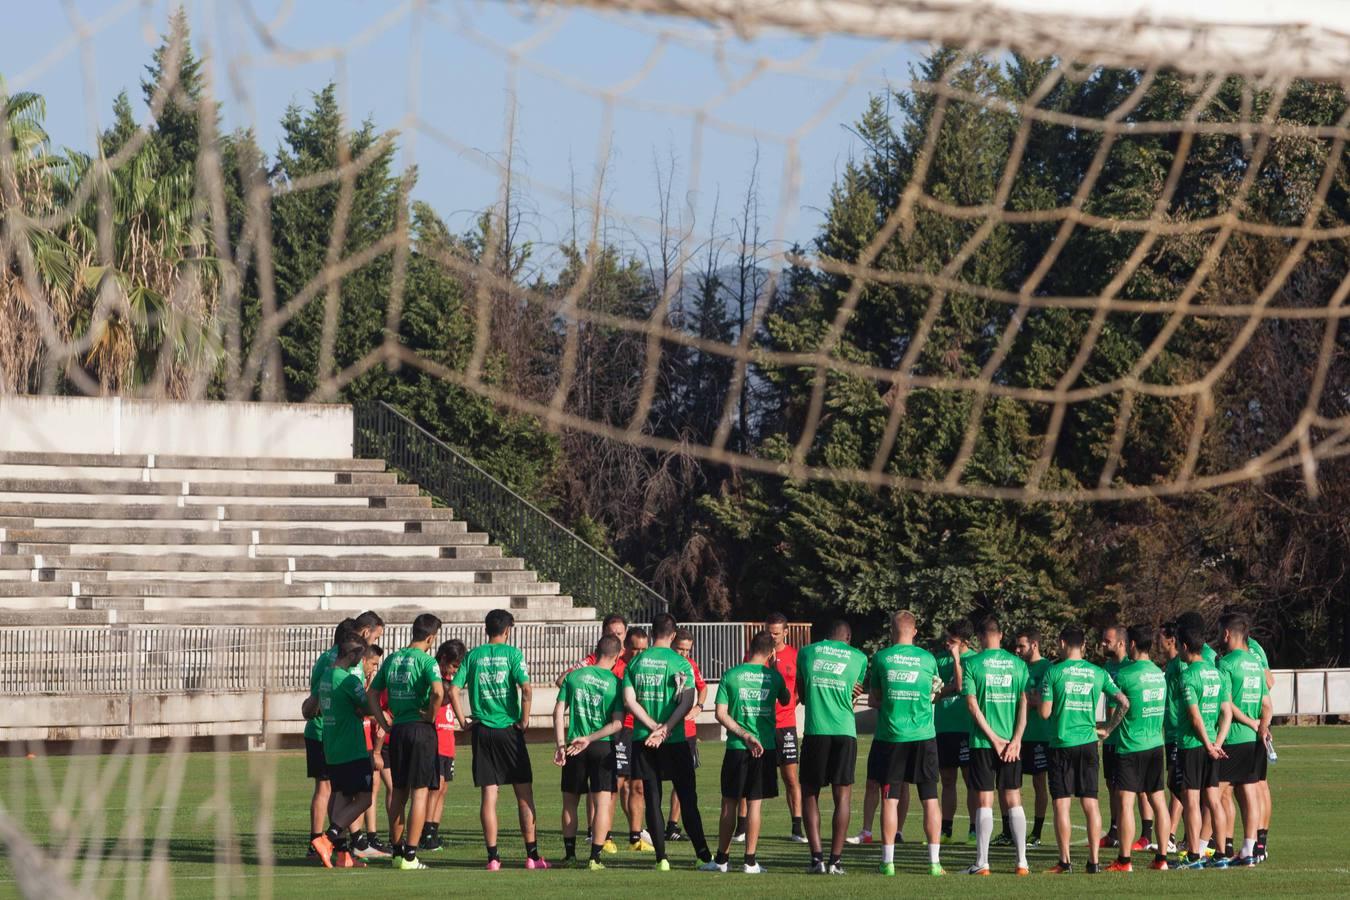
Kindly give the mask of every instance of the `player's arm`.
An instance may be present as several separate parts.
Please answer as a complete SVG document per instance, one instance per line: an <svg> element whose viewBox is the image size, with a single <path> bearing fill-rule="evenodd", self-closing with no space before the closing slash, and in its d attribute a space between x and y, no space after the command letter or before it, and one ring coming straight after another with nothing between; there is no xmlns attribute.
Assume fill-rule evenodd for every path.
<svg viewBox="0 0 1350 900"><path fill-rule="evenodd" d="M458 683L458 672L456 680L451 682L449 697L451 707L456 720L460 725L460 730L465 730L470 726L469 716L464 712L468 708L464 696L464 687Z"/></svg>
<svg viewBox="0 0 1350 900"><path fill-rule="evenodd" d="M1052 717L1053 711L1053 686L1049 680L1049 674L1047 677L1042 679L1039 684L1039 690L1038 694L1039 698L1039 713L1042 719L1048 720Z"/></svg>
<svg viewBox="0 0 1350 900"><path fill-rule="evenodd" d="M441 680L431 681L430 690L430 697L425 713L425 721L434 723L440 707L444 704L445 696L444 684Z"/></svg>
<svg viewBox="0 0 1350 900"><path fill-rule="evenodd" d="M651 731L655 731L662 727L661 723L656 722L646 710L638 699L634 688L631 683L624 683L624 700L626 708L633 714L635 720Z"/></svg>
<svg viewBox="0 0 1350 900"><path fill-rule="evenodd" d="M1221 748L1226 741L1233 720L1234 704L1228 700L1224 700L1221 705L1221 710L1216 735L1215 743Z"/></svg>
<svg viewBox="0 0 1350 900"><path fill-rule="evenodd" d="M1028 702L1025 692L1019 694L1017 714L1013 734L1007 749L1009 760L1019 758L1022 740L1027 722L1028 708Z"/></svg>
<svg viewBox="0 0 1350 900"><path fill-rule="evenodd" d="M729 712L728 703L718 702L715 707L715 714L717 722L726 730L727 734L743 741L754 758L763 755L763 746L749 731L736 722Z"/></svg>
<svg viewBox="0 0 1350 900"><path fill-rule="evenodd" d="M973 693L966 693L965 698L965 703L975 725L985 736L990 742L996 751L1001 754L1008 741L1000 736L992 729L984 715L977 698Z"/></svg>
<svg viewBox="0 0 1350 900"><path fill-rule="evenodd" d="M555 752L553 762L560 767L565 764L567 753L566 727L567 711L565 696L560 692L553 710L553 721L555 736Z"/></svg>
<svg viewBox="0 0 1350 900"><path fill-rule="evenodd" d="M531 712L532 700L532 686L527 680L519 685L521 714L516 726L522 731L526 730Z"/></svg>
<svg viewBox="0 0 1350 900"><path fill-rule="evenodd" d="M698 688L695 701L687 715L687 719L696 719L697 715L703 710L706 700L708 689L706 682L705 682Z"/></svg>
<svg viewBox="0 0 1350 900"><path fill-rule="evenodd" d="M365 703L367 712L383 731L387 732L391 731L392 726L384 710L380 705L378 691L368 691L366 694Z"/></svg>
<svg viewBox="0 0 1350 900"><path fill-rule="evenodd" d="M303 718L307 720L311 720L317 718L320 712L320 706L318 697L311 694L303 701L301 710Z"/></svg>
<svg viewBox="0 0 1350 900"><path fill-rule="evenodd" d="M1104 739L1117 728L1130 708L1128 697L1122 692L1118 691L1110 696L1115 705L1109 711L1106 723L1099 731L1099 736Z"/></svg>

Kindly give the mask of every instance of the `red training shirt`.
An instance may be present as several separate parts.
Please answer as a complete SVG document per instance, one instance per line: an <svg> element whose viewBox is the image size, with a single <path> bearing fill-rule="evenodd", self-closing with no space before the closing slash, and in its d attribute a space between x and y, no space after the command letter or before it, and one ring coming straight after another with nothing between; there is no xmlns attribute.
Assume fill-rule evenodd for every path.
<svg viewBox="0 0 1350 900"><path fill-rule="evenodd" d="M434 722L436 730L438 755L455 758L455 730L456 724L451 706L447 703L441 706L437 711Z"/></svg>
<svg viewBox="0 0 1350 900"><path fill-rule="evenodd" d="M770 662L783 678L788 688L789 699L787 704L776 704L776 728L796 728L796 708L799 702L797 682L798 650L790 645L785 645L782 649L776 651Z"/></svg>
<svg viewBox="0 0 1350 900"><path fill-rule="evenodd" d="M696 662L689 658L694 677L694 685L696 693L695 702L695 709L697 709L697 692L706 689L706 683ZM686 739L696 738L697 728L695 722L686 717L684 725Z"/></svg>

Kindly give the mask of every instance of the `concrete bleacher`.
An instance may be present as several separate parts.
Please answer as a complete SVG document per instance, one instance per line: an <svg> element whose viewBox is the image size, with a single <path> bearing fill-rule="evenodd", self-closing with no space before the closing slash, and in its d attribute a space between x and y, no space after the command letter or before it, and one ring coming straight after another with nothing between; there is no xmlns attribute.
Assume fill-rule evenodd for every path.
<svg viewBox="0 0 1350 900"><path fill-rule="evenodd" d="M510 608L519 621L593 621L594 609L576 607L555 582L541 581L520 558L505 557L500 547L386 469L384 461L352 458L349 409L259 404L137 404L133 416L120 401L28 397L15 415L12 397L0 407L10 426L0 433L0 623L324 622L341 612L377 609L392 621L405 621L422 611L434 612L447 622L479 621L489 608ZM211 446L233 450L228 456L182 452ZM251 455L259 448L274 448L278 455Z"/></svg>

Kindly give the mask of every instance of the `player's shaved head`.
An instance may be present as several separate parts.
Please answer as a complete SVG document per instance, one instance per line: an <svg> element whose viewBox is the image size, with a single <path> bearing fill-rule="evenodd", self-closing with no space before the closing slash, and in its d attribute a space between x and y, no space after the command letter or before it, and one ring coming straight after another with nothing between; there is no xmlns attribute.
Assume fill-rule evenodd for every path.
<svg viewBox="0 0 1350 900"><path fill-rule="evenodd" d="M836 620L831 624L828 633L828 639L848 643L851 639L852 634L851 627L847 621L841 620Z"/></svg>
<svg viewBox="0 0 1350 900"><path fill-rule="evenodd" d="M914 614L907 609L895 612L891 619L892 638L898 642L912 642L917 630L917 620Z"/></svg>

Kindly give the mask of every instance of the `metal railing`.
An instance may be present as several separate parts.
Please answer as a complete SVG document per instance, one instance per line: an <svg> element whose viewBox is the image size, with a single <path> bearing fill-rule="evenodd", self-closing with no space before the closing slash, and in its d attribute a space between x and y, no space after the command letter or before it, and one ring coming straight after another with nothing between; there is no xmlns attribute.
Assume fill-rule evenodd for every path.
<svg viewBox="0 0 1350 900"><path fill-rule="evenodd" d="M147 625L52 628L0 628L0 694L7 696L186 694L202 692L305 691L314 659L332 644L332 626L159 626ZM532 682L551 683L593 649L601 631L598 623L548 624L526 623L514 627L511 641L524 651ZM760 626L750 623L704 623L687 625L695 635L694 658L707 680L719 680L725 671L743 661L749 635ZM446 624L440 631L439 640L460 639L471 648L485 641L481 624ZM389 625L380 642L389 649L405 645L410 637L410 625ZM789 642L802 643L810 630L805 626L790 626Z"/></svg>
<svg viewBox="0 0 1350 900"><path fill-rule="evenodd" d="M381 400L354 403L354 451L357 456L382 459L462 515L473 528L489 533L491 539L512 555L524 558L529 566L550 581L555 581L581 605L593 607L603 614L616 612L631 616L649 617L667 610L667 600L608 557L460 453Z"/></svg>

